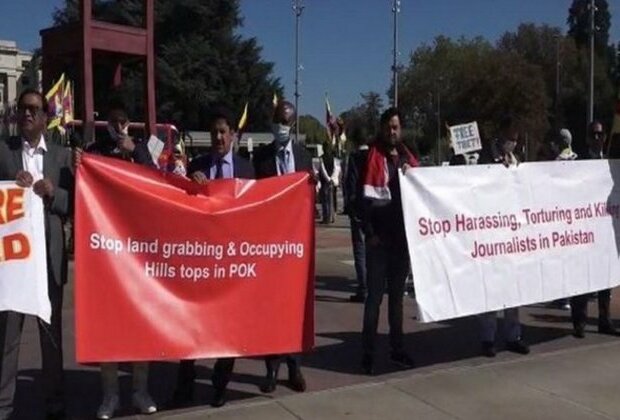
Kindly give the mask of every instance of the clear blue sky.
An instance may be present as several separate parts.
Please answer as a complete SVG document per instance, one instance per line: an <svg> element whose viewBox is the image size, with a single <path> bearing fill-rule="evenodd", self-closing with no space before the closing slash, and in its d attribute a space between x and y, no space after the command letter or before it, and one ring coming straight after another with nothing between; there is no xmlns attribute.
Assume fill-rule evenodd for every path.
<svg viewBox="0 0 620 420"><path fill-rule="evenodd" d="M391 79L392 23L391 0L304 0L301 28L301 61L303 65L300 106L302 114L310 113L323 121L324 115L324 96L327 91L333 112L339 113L358 103L360 93L373 90L385 95ZM572 0L401 0L400 27L400 63L407 63L410 52L422 43L430 43L437 35L474 37L480 35L494 42L503 32L515 30L521 22L545 23L566 28L567 10ZM275 75L281 78L288 98L292 99L294 90L294 19L291 0L240 0L244 24L240 31L241 35L257 37L263 48L263 57L275 63ZM51 14L55 7L61 4L61 0L0 0L0 39L16 40L21 49L30 50L40 45L38 30L51 25ZM620 0L608 0L612 15L611 41L620 42Z"/></svg>

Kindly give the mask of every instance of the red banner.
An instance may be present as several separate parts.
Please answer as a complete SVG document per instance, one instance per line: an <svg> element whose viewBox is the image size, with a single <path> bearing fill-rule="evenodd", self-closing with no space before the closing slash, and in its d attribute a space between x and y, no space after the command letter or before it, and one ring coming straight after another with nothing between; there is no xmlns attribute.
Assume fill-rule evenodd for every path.
<svg viewBox="0 0 620 420"><path fill-rule="evenodd" d="M94 156L85 156L77 175L75 261L76 350L78 362L129 361L229 357L298 352L310 349L314 343L313 285L314 274L314 188L306 174L299 173L257 181L237 180L217 180L201 186L179 177L130 163Z"/></svg>

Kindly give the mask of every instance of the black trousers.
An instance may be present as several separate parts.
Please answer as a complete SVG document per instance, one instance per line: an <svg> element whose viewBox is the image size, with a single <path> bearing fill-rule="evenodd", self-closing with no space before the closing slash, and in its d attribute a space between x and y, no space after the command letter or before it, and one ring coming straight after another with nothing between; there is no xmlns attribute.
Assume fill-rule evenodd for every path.
<svg viewBox="0 0 620 420"><path fill-rule="evenodd" d="M272 355L265 357L265 361L267 372L267 376L273 375L277 375L281 363L285 358L289 371L289 375L294 373L300 370L300 354L288 354L286 355Z"/></svg>
<svg viewBox="0 0 620 420"><path fill-rule="evenodd" d="M409 258L406 241L395 241L374 245L366 244L367 286L368 290L364 308L364 313L362 337L363 350L366 355L374 355L381 302L387 285L388 297L388 313L390 344L392 352L398 352L403 350L403 298L406 280L409 270Z"/></svg>
<svg viewBox="0 0 620 420"><path fill-rule="evenodd" d="M47 412L56 412L64 410L64 383L62 340L62 320L63 286L49 281L48 290L51 306L51 323L47 324L37 318L41 350L43 387L45 396L45 403ZM0 316L0 420L4 420L10 418L13 412L13 403L18 372L18 363L20 342L25 315L20 313L9 311L1 311Z"/></svg>
<svg viewBox="0 0 620 420"><path fill-rule="evenodd" d="M587 320L587 307L589 294L585 294L572 297L570 300L572 321L575 328L584 328ZM597 292L598 304L599 311L598 320L599 325L607 325L611 323L610 312L611 289L606 289Z"/></svg>
<svg viewBox="0 0 620 420"><path fill-rule="evenodd" d="M219 358L215 363L211 380L214 387L221 390L225 389L230 381L234 367L236 358ZM177 385L179 388L184 387L191 387L196 377L195 368L195 360L183 360L180 362L177 380Z"/></svg>

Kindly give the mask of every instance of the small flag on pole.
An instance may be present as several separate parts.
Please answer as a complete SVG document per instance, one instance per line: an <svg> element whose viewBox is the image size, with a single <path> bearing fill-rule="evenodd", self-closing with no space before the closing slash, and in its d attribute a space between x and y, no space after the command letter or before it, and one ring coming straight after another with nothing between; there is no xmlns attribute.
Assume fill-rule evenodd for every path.
<svg viewBox="0 0 620 420"><path fill-rule="evenodd" d="M48 102L49 106L48 120L49 119L48 125L48 129L60 126L63 118L63 100L65 76L63 72L60 78L48 92L45 97Z"/></svg>
<svg viewBox="0 0 620 420"><path fill-rule="evenodd" d="M248 115L248 102L246 102L245 105L243 112L238 123L238 128L237 126L238 131L242 131L245 127L247 123Z"/></svg>

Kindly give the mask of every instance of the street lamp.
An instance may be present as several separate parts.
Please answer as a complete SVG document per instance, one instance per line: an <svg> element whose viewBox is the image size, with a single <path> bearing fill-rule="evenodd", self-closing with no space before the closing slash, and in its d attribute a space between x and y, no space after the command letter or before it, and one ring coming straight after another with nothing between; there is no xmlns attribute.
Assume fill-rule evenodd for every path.
<svg viewBox="0 0 620 420"><path fill-rule="evenodd" d="M299 97L301 96L299 92L299 87L300 83L299 78L300 67L299 58L299 29L301 16L304 9L303 0L293 0L293 4L292 8L295 15L295 85L295 104L296 114L295 135L296 133L295 141L299 141L299 120L300 116L299 107Z"/></svg>
<svg viewBox="0 0 620 420"><path fill-rule="evenodd" d="M555 36L556 40L556 69L555 92L555 122L556 128L559 128L560 122L560 76L561 68L560 53L562 36L563 35L559 34Z"/></svg>
<svg viewBox="0 0 620 420"><path fill-rule="evenodd" d="M441 166L441 90L440 92L442 81L443 83L443 77L439 77L437 80L436 94L437 96L437 164Z"/></svg>
<svg viewBox="0 0 620 420"><path fill-rule="evenodd" d="M393 26L393 62L392 66L393 80L393 106L398 107L398 42L398 15L400 12L400 8L401 0L392 0Z"/></svg>
<svg viewBox="0 0 620 420"><path fill-rule="evenodd" d="M588 121L588 125L593 122L594 118L594 57L595 35L595 13L596 11L595 0L590 0L589 8L590 14L590 29L589 33L590 39L590 59L589 82L588 116L587 117Z"/></svg>

